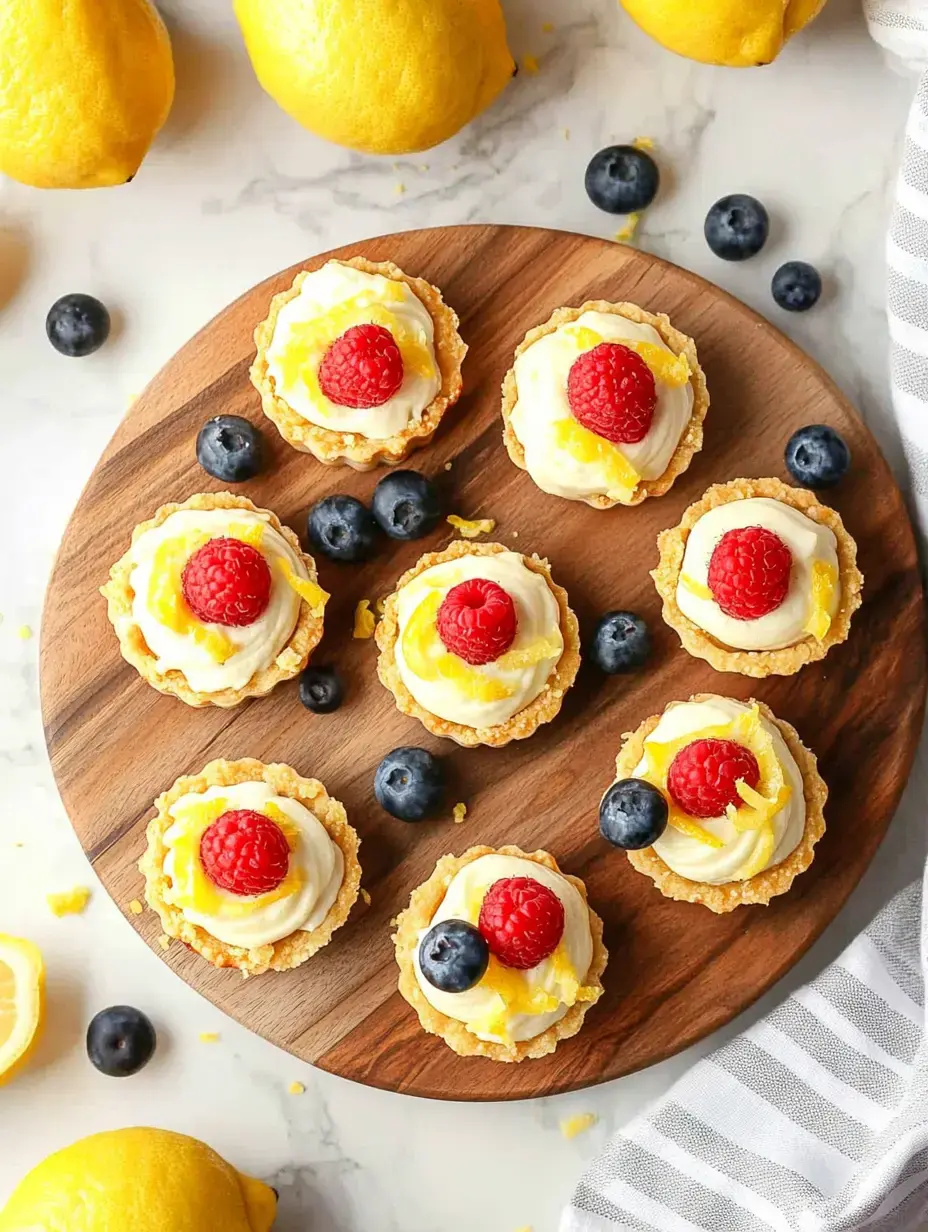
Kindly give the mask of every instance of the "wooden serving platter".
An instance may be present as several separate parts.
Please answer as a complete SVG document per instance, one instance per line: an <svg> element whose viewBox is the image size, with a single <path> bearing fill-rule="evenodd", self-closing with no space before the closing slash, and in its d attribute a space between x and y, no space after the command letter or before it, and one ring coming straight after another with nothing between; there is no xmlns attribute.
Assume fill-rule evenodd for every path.
<svg viewBox="0 0 928 1232"><path fill-rule="evenodd" d="M459 750L399 714L375 675L375 645L350 637L355 603L383 595L420 554L450 541L446 526L416 544L388 544L363 567L319 561L322 583L333 593L317 661L337 664L347 683L347 702L332 716L314 716L300 706L295 683L232 710L194 710L147 687L121 658L98 589L138 523L165 501L219 488L195 463L194 438L205 419L223 411L245 415L264 428L271 458L263 475L239 489L301 532L311 503L337 490L368 499L379 475L326 468L280 441L248 380L254 330L272 295L289 285L298 267L269 278L226 309L173 358L134 404L97 465L65 533L48 591L42 635L42 700L48 748L61 795L88 858L129 921L178 975L245 1026L324 1069L366 1084L429 1097L482 1100L548 1095L614 1078L665 1058L732 1019L789 969L836 914L878 847L905 784L920 730L926 684L924 607L912 530L899 492L872 437L823 371L761 317L698 277L630 248L572 234L492 225L409 232L355 244L306 262L312 268L333 255L388 259L442 287L469 344L464 396L430 447L411 462L440 483L450 513L496 518L495 539L548 556L586 631L601 612L620 605L645 614L656 636L653 662L637 676L604 678L586 664L558 719L524 742L502 749ZM326 949L297 971L248 979L215 969L176 942L164 953L156 914L130 915L127 904L143 892L136 866L155 795L214 757L282 760L319 779L342 801L361 836L364 884L372 896ZM830 788L827 831L812 867L783 899L718 918L700 906L668 902L597 834L597 807L623 733L674 700L702 691L760 697L794 725L816 753ZM793 429L812 422L832 423L847 437L854 454L853 472L831 497L857 540L867 587L848 643L792 678L758 682L719 673L684 653L665 625L648 571L656 563L656 535L711 483L745 475L786 477L782 451ZM477 843L551 849L566 870L582 877L605 924L610 959L606 994L578 1035L545 1060L508 1065L458 1057L422 1029L397 991L389 923L441 854ZM546 496L510 463L501 442L499 387L516 343L555 307L599 298L632 301L667 314L697 341L712 395L704 450L668 496L606 513ZM446 757L453 784L446 820L413 827L388 817L373 800L373 769L388 749L418 743ZM464 825L451 824L451 805L460 799L469 805Z"/></svg>

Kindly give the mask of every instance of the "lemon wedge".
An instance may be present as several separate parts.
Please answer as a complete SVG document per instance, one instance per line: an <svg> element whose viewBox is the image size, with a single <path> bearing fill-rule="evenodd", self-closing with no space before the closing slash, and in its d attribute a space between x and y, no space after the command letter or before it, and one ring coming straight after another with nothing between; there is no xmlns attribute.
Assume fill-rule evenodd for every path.
<svg viewBox="0 0 928 1232"><path fill-rule="evenodd" d="M0 933L0 1086L8 1081L27 1063L37 1044L44 1018L45 998L45 968L40 950L30 941Z"/></svg>

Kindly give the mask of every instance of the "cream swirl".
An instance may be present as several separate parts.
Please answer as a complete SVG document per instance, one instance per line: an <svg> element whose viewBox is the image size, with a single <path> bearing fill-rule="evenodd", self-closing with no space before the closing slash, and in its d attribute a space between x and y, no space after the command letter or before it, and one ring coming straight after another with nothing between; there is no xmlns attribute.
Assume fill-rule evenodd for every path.
<svg viewBox="0 0 928 1232"><path fill-rule="evenodd" d="M267 353L268 370L278 395L299 415L315 425L332 431L358 434L369 439L383 439L395 436L419 420L442 386L434 342L434 325L429 311L405 282L360 270L333 259L304 278L298 294L281 308ZM310 358L313 347L306 337L318 342L317 331L333 333L332 341L351 326L372 322L384 324L397 339L404 356L404 380L394 396L375 408L356 408L337 405L325 397L308 365L321 361L321 356ZM339 323L333 330L327 330L326 320L333 320L333 310ZM408 362L413 352L420 362ZM378 320L385 311L389 316Z"/></svg>
<svg viewBox="0 0 928 1232"><path fill-rule="evenodd" d="M208 883L213 910L199 910L185 903L179 907L187 921L200 927L222 943L247 948L272 944L297 931L312 931L322 923L336 899L344 876L344 856L317 817L300 802L278 794L263 780L211 787L202 793L192 793L180 798L169 808L173 823L163 835L167 853L163 866L170 884L165 891L165 902L176 903L178 896L176 885L179 875L177 847L189 831L185 813L210 801L222 801L230 809L250 809L264 814L270 804L283 814L294 830L289 869L297 884L293 893L263 904L259 897L239 896ZM194 858L198 860L198 843L194 843ZM190 877L184 869L184 882Z"/></svg>
<svg viewBox="0 0 928 1232"><path fill-rule="evenodd" d="M513 877L530 877L553 891L564 905L565 929L557 952L526 972L505 968L507 988L512 980L516 1001L530 998L534 992L561 1000L556 1008L543 1013L521 1012L517 1009L504 1013L506 1033L481 1030L477 1024L491 1020L501 1012L501 995L491 987L493 967L476 986L462 993L446 993L432 986L421 973L417 947L414 959L416 978L427 1001L437 1011L464 1024L480 1039L503 1044L532 1039L565 1016L569 1007L560 997L572 995L565 986L576 980L583 984L592 962L593 948L588 908L580 892L560 874L530 859L489 853L465 865L453 877L429 927L447 919L461 919L476 925L485 893L497 880ZM571 1005L577 999L575 988Z"/></svg>
<svg viewBox="0 0 928 1232"><path fill-rule="evenodd" d="M130 619L140 630L161 674L171 670L181 671L192 689L204 693L244 688L255 672L270 665L288 642L297 622L301 600L274 562L284 561L300 580L308 577L301 557L269 523L267 515L239 508L203 510L183 509L174 512L159 526L143 532L129 550L134 563L129 580L134 593ZM261 531L260 548L271 567L271 588L268 606L260 617L248 626L232 628L206 623L202 628L228 639L232 653L220 663L205 642L194 637L190 631L178 631L162 621L151 604L152 582L158 583L159 551L172 540L188 538L194 543L199 534L210 538L232 536L237 526Z"/></svg>
<svg viewBox="0 0 928 1232"><path fill-rule="evenodd" d="M574 322L558 326L554 331L539 338L515 360L514 367L518 396L510 415L511 425L524 450L526 467L537 486L551 494L578 500L597 495L623 499L601 458L585 460L566 450L557 439L557 424L573 420L567 396L568 374L580 351L591 347L578 347L577 330L589 329L606 342L632 341L650 344L669 354L673 354L653 326L634 322L618 314L587 311ZM642 442L613 446L642 479L656 479L664 473L690 419L695 398L691 382L673 386L656 379L657 400L652 425Z"/></svg>
<svg viewBox="0 0 928 1232"><path fill-rule="evenodd" d="M683 614L716 640L732 648L750 651L774 650L793 645L809 636L806 630L813 607L813 566L818 562L828 566L834 579L824 608L829 618L834 616L840 601L840 590L836 539L831 529L812 520L799 510L775 499L757 497L726 502L705 513L692 528L687 539L676 595L677 604ZM755 620L739 620L725 614L711 596L706 597L709 565L715 547L727 531L759 526L776 534L789 548L793 563L787 595L778 608Z"/></svg>
<svg viewBox="0 0 928 1232"><path fill-rule="evenodd" d="M724 843L720 848L712 847L668 825L663 834L653 845L653 849L671 870L692 881L715 885L743 879L740 872L755 863L764 836L757 830L738 831L728 817L699 820L699 825ZM760 725L772 741L774 753L781 767L790 792L788 802L771 817L774 841L772 852L764 867L769 868L785 860L798 845L804 832L806 811L802 775L778 728L761 715ZM732 699L715 696L705 700L672 704L665 711L648 741L669 742L706 729L727 724L750 711L750 707ZM642 758L632 777L642 775L647 769L647 758ZM764 869L755 869L753 876Z"/></svg>
<svg viewBox="0 0 928 1232"><path fill-rule="evenodd" d="M430 567L407 584L397 594L398 633L395 650L396 667L405 686L420 705L438 718L475 728L488 728L502 724L535 699L542 692L564 649L558 604L544 577L527 568L520 554L506 551L495 555L468 555ZM479 577L499 584L513 599L517 621L516 637L509 651L495 662L473 667L455 656L442 653L443 664L434 667L427 649L442 651L432 619L420 634L412 622L422 604L442 598L457 583ZM421 636L428 635L432 645L426 649L420 645Z"/></svg>

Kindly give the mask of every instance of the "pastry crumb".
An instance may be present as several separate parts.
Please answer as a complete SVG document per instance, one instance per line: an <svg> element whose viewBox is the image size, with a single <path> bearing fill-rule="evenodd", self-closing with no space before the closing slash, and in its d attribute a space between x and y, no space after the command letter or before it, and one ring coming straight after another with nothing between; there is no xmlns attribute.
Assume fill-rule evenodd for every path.
<svg viewBox="0 0 928 1232"><path fill-rule="evenodd" d="M132 899L128 904L129 911L134 915L141 915L144 909L141 901L137 899Z"/></svg>
<svg viewBox="0 0 928 1232"><path fill-rule="evenodd" d="M582 1113L560 1120L560 1129L563 1137L568 1141L587 1131L598 1122L598 1116L593 1113Z"/></svg>
<svg viewBox="0 0 928 1232"><path fill-rule="evenodd" d="M615 241L619 243L630 243L634 238L642 216L640 212L634 212L628 215L628 219L625 225L614 234Z"/></svg>
<svg viewBox="0 0 928 1232"><path fill-rule="evenodd" d="M511 536L514 540L515 539L519 537L519 533L518 530L514 530L511 532Z"/></svg>
<svg viewBox="0 0 928 1232"><path fill-rule="evenodd" d="M359 601L355 609L353 633L353 638L361 640L368 639L373 636L376 624L374 615L370 608L370 600L363 599Z"/></svg>
<svg viewBox="0 0 928 1232"><path fill-rule="evenodd" d="M467 812L467 805L460 801L459 803L455 804L453 810L453 818L454 824L460 824L464 822Z"/></svg>
<svg viewBox="0 0 928 1232"><path fill-rule="evenodd" d="M371 902L371 896L369 892L366 888L362 887L360 889L360 895L362 899L366 906L370 906Z"/></svg>
<svg viewBox="0 0 928 1232"><path fill-rule="evenodd" d="M288 1093L296 1096L303 1095L306 1089L304 1084L298 1081L292 1081L288 1087Z"/></svg>
<svg viewBox="0 0 928 1232"><path fill-rule="evenodd" d="M632 143L633 147L645 151L649 151L654 149L656 144L653 138L646 136L637 136Z"/></svg>
<svg viewBox="0 0 928 1232"><path fill-rule="evenodd" d="M17 633L17 637L21 640L28 640L32 638L33 632L31 628L27 623L18 628Z"/></svg>
<svg viewBox="0 0 928 1232"><path fill-rule="evenodd" d="M166 950L170 947L172 939L166 934L162 933L158 938L158 945L164 950Z"/></svg>
<svg viewBox="0 0 928 1232"><path fill-rule="evenodd" d="M449 460L444 463L444 467L445 471L450 471L452 468L452 461Z"/></svg>
<svg viewBox="0 0 928 1232"><path fill-rule="evenodd" d="M481 535L490 533L495 529L496 523L494 519L484 519L468 520L453 514L447 517L446 521L465 539L474 539Z"/></svg>
<svg viewBox="0 0 928 1232"><path fill-rule="evenodd" d="M50 893L46 895L47 904L55 916L60 918L72 914L81 914L86 907L91 895L90 888L82 886L78 886L68 891Z"/></svg>
<svg viewBox="0 0 928 1232"><path fill-rule="evenodd" d="M214 1044L219 1042L220 1038L219 1032L211 1031L201 1031L199 1034L200 1041L206 1044Z"/></svg>
<svg viewBox="0 0 928 1232"><path fill-rule="evenodd" d="M527 75L532 76L537 75L540 67L539 62L536 56L527 53L522 60L522 65L523 69Z"/></svg>

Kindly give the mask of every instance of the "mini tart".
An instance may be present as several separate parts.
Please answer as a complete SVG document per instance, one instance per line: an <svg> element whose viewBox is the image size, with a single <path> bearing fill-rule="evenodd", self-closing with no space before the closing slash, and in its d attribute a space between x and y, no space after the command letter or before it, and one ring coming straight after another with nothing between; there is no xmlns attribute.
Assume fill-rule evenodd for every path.
<svg viewBox="0 0 928 1232"><path fill-rule="evenodd" d="M675 355L684 354L689 364L694 398L690 420L683 432L663 474L654 479L638 481L628 501L619 501L604 495L594 495L581 499L594 509L610 509L619 504L634 506L651 497L659 497L669 491L678 476L687 470L694 455L701 450L703 442L703 425L710 403L709 393L693 339L674 328L666 314L652 314L631 302L586 301L581 307L564 307L556 309L548 321L530 330L514 352L515 360L542 337L555 332L559 327L578 320L586 312L610 313L653 328ZM514 366L506 374L502 387L503 440L512 462L521 469L527 471L525 451L512 425L511 414L519 398Z"/></svg>
<svg viewBox="0 0 928 1232"><path fill-rule="evenodd" d="M461 366L468 348L458 333L459 318L443 300L440 290L425 280L409 276L391 262L372 262L362 257L352 257L340 263L361 271L405 283L428 311L434 325L434 348L441 376L440 390L418 420L391 437L372 439L359 434L327 429L308 421L278 395L268 364L268 353L281 309L299 295L303 283L311 271L300 271L289 289L272 297L267 318L257 326L254 335L257 353L250 371L251 381L261 396L263 410L285 440L296 450L312 454L319 461L329 465L347 465L358 471L369 471L379 466L399 464L412 452L429 444L446 412L459 398L462 388Z"/></svg>
<svg viewBox="0 0 928 1232"><path fill-rule="evenodd" d="M132 619L134 592L130 581L135 562L128 551L111 569L109 581L100 589L107 602L108 617L117 633L122 655L152 687L163 693L175 696L192 707L217 706L223 708L234 707L247 698L267 695L278 683L296 677L306 665L323 632L323 613L316 614L305 599L301 601L297 621L288 641L269 666L257 670L243 688L228 688L209 693L198 692L190 686L182 671L172 669L161 673L139 626ZM159 527L174 513L181 510L241 509L267 516L270 526L289 544L302 560L310 581L319 584L314 559L302 551L297 536L270 511L259 508L245 497L224 492L193 495L183 502L166 504L158 509L152 518L135 526L131 540L133 544L147 531Z"/></svg>
<svg viewBox="0 0 928 1232"><path fill-rule="evenodd" d="M725 914L744 904L769 904L770 899L787 892L796 876L808 869L814 859L814 847L825 832L824 808L828 795L828 788L818 771L816 757L802 742L797 732L790 724L776 716L764 703L749 698L746 704L757 705L762 716L778 729L802 776L806 814L803 835L798 845L786 859L750 878L716 885L691 880L672 871L652 847L626 852L629 862L636 870L649 876L664 896L675 900L701 904L717 914ZM656 715L643 721L634 732L625 734L616 762L616 779L626 779L632 777L644 754L645 741L658 725L662 716ZM713 694L698 694L690 697L690 702L711 701Z"/></svg>
<svg viewBox="0 0 928 1232"><path fill-rule="evenodd" d="M182 941L217 968L235 967L245 976L260 974L268 970L283 971L300 965L325 946L338 928L345 923L359 893L361 869L358 859L359 837L348 821L343 804L331 797L318 780L304 778L286 764L266 764L252 758L234 761L214 760L197 775L181 777L154 802L157 814L146 827L147 849L138 866L145 879L145 898L150 907L158 913L165 934ZM205 792L207 788L259 781L266 782L276 794L299 802L314 814L344 857L344 876L336 898L323 920L313 931L296 931L274 943L247 949L223 943L197 924L188 921L180 908L166 900L165 892L170 884L163 867L168 851L163 838L173 823L169 808L187 794Z"/></svg>
<svg viewBox="0 0 928 1232"><path fill-rule="evenodd" d="M807 664L823 659L830 649L847 640L852 616L862 602L863 576L858 568L856 543L847 531L839 514L831 508L820 503L812 492L791 487L774 478L737 479L710 487L701 499L685 511L678 525L658 534L660 562L651 575L663 602L662 613L664 621L677 632L685 650L693 656L705 660L718 671L738 673L753 678L794 674ZM719 642L683 614L678 605L676 595L689 533L703 515L722 504L756 497L770 498L798 510L811 520L830 528L837 542L838 571L841 590L840 601L827 633L820 641L810 635L801 641L781 649L758 651L734 649Z"/></svg>
<svg viewBox="0 0 928 1232"><path fill-rule="evenodd" d="M460 856L447 855L439 859L430 878L413 890L408 907L397 916L394 942L397 962L400 970L398 986L402 996L415 1009L421 1025L428 1033L442 1037L447 1045L460 1056L482 1056L500 1062L516 1062L543 1057L554 1051L559 1041L574 1036L580 1031L587 1012L603 993L602 977L609 955L603 943L603 925L599 916L588 906L593 951L591 965L582 983L596 993L589 1000L577 1001L561 1019L531 1039L507 1044L482 1040L468 1030L465 1024L438 1011L428 1002L419 985L415 970L414 957L420 943L420 935L429 928L453 878L465 866L483 856L497 854L522 858L544 866L560 875L577 890L586 903L587 897L585 885L580 879L562 872L553 856L543 850L527 853L514 846L492 847L477 845Z"/></svg>
<svg viewBox="0 0 928 1232"><path fill-rule="evenodd" d="M383 615L376 628L375 639L380 652L377 667L379 679L393 694L397 708L403 713L417 719L433 734L451 739L466 747L486 746L501 747L514 740L527 739L541 725L554 719L560 710L564 696L574 681L580 664L580 642L577 618L569 606L567 592L553 581L548 562L536 555L520 557L526 568L543 577L558 605L564 649L542 692L504 723L491 727L475 728L440 718L423 707L412 695L402 679L396 662L395 649L399 633L397 593L421 573L435 565L467 556L481 555L491 556L512 550L501 544L456 540L441 552L426 554L409 570L399 578L394 591L385 601Z"/></svg>

